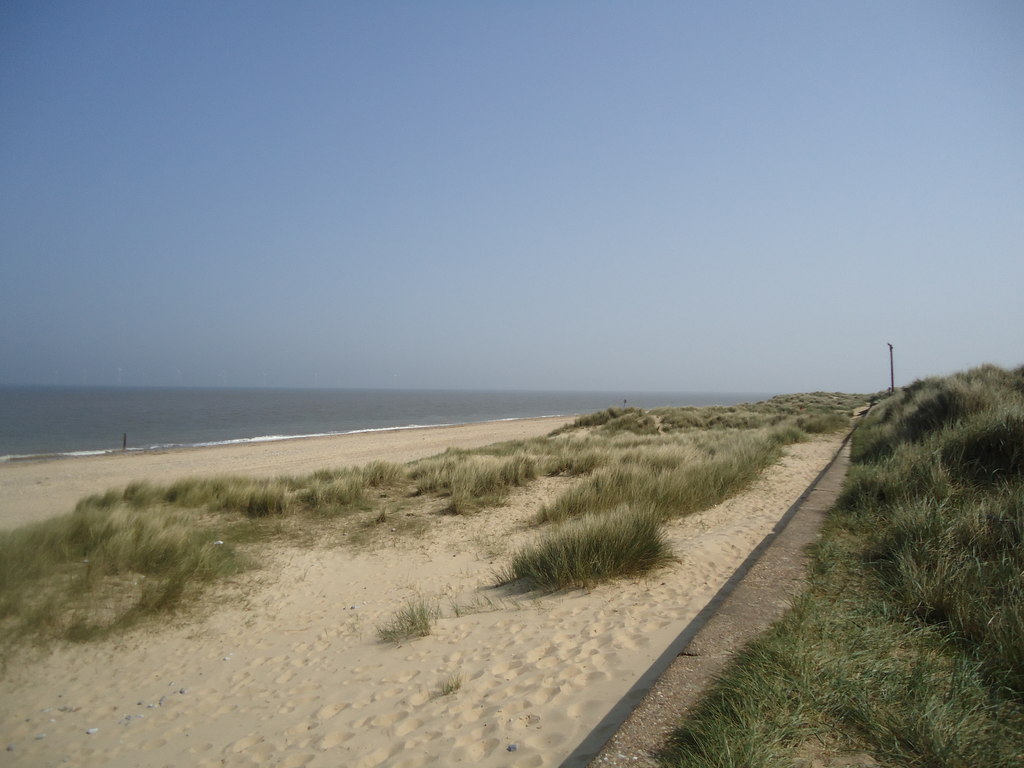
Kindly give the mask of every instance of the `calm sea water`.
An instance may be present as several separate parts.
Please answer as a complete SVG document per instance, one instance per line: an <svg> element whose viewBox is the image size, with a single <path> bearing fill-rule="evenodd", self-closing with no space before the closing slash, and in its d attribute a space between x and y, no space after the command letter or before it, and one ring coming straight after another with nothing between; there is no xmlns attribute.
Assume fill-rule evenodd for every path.
<svg viewBox="0 0 1024 768"><path fill-rule="evenodd" d="M767 394L712 394L690 393L329 390L56 387L0 387L0 461L22 457L94 453L121 450L124 434L130 450L255 441L374 430L467 423L529 417L586 413L624 404L647 408L662 406L728 404L766 399Z"/></svg>

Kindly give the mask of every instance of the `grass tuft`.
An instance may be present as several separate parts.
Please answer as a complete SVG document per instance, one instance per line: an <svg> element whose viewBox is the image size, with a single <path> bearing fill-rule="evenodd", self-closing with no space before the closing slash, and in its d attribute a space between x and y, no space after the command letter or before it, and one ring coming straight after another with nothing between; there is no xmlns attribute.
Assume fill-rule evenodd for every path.
<svg viewBox="0 0 1024 768"><path fill-rule="evenodd" d="M410 639L429 636L433 623L439 616L439 610L437 606L422 598L415 598L407 601L392 618L377 627L377 633L379 641L397 644Z"/></svg>
<svg viewBox="0 0 1024 768"><path fill-rule="evenodd" d="M549 591L579 587L588 588L613 578L640 575L674 560L661 528L661 516L652 508L638 509L621 508L601 515L592 515L566 523L549 532L538 542L521 550L514 555L509 566L496 574L498 585L524 580L530 586Z"/></svg>
<svg viewBox="0 0 1024 768"><path fill-rule="evenodd" d="M463 682L462 677L460 673L453 673L442 683L438 691L438 696L443 697L451 695L461 689Z"/></svg>

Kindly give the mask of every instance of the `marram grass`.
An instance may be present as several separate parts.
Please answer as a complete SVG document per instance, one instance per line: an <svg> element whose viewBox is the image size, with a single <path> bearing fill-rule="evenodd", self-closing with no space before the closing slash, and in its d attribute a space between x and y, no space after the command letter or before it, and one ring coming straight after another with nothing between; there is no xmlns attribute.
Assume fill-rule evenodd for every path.
<svg viewBox="0 0 1024 768"><path fill-rule="evenodd" d="M0 534L0 634L10 642L19 637L85 639L134 623L142 618L177 608L186 594L198 584L238 572L246 565L233 546L218 541L212 530L199 528L192 513L166 509L154 514L122 504L111 507L84 506L74 513Z"/></svg>
<svg viewBox="0 0 1024 768"><path fill-rule="evenodd" d="M399 643L419 637L425 637L430 634L434 622L439 616L439 609L437 605L423 598L409 599L390 619L377 626L377 635L380 642Z"/></svg>
<svg viewBox="0 0 1024 768"><path fill-rule="evenodd" d="M521 581L526 586L550 591L578 587L591 587L602 582L621 577L638 576L674 560L661 527L661 515L651 507L636 509L623 507L598 515L591 515L570 521L545 533L537 543L526 547L515 554L509 566L495 575L498 585Z"/></svg>
<svg viewBox="0 0 1024 768"><path fill-rule="evenodd" d="M239 547L257 548L273 537L307 544L331 526L332 540L387 546L392 539L423 530L433 516L399 514L409 508L462 514L485 512L504 503L511 492L544 476L575 480L575 486L546 508L544 521L580 520L566 531L545 531L550 573L535 562L537 583L549 588L589 584L618 575L635 575L666 561L656 521L706 506L740 489L776 458L781 445L848 422L849 412L863 397L819 393L775 398L768 402L716 408L612 409L578 419L575 425L546 437L500 443L473 451L455 450L406 465L377 461L362 467L325 468L306 476L266 479L232 476L185 478L164 486L142 481L81 500L73 514L0 535L0 637L4 648L23 639L87 639L188 604L206 583L246 567ZM621 535L638 539L625 548L610 546ZM527 574L527 552L515 565ZM593 561L583 568L578 561L581 556ZM979 444L971 437L963 446Z"/></svg>
<svg viewBox="0 0 1024 768"><path fill-rule="evenodd" d="M1024 765L1024 431L1018 418L1024 403L1024 368L1011 371L985 366L952 376L918 381L882 402L855 433L852 452L855 462L813 555L811 587L792 612L740 654L677 730L659 761L662 766L698 767L862 764L868 760L885 766L982 766L1000 768Z"/></svg>
<svg viewBox="0 0 1024 768"><path fill-rule="evenodd" d="M652 439L648 446L636 446L616 451L614 444L609 447L617 461L608 460L583 484L571 488L540 510L535 519L537 523L556 523L591 513L605 511L623 504L652 507L663 518L681 516L712 506L746 487L766 468L781 456L782 444L775 432L759 430L718 435L711 441L688 437Z"/></svg>

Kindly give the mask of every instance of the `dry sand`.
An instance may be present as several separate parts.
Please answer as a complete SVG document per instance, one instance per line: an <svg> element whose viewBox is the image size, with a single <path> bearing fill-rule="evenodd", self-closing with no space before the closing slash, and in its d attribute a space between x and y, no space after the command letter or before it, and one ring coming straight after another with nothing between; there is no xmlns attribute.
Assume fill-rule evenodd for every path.
<svg viewBox="0 0 1024 768"><path fill-rule="evenodd" d="M438 516L420 537L388 535L371 547L281 547L270 553L263 568L213 595L202 616L178 617L103 643L63 648L9 666L0 682L0 732L8 765L153 766L178 765L215 766L559 766L697 613L834 455L841 438L830 437L796 445L747 492L705 512L668 525L668 535L680 562L638 581L621 581L594 589L537 597L491 589L492 573L516 547L537 534L522 525L546 499L566 488L566 479L544 479L519 492L506 506L469 517ZM375 629L413 596L436 600L443 613L430 636L395 646L377 641ZM440 696L441 686L454 675L462 684L456 692ZM244 471L237 461L229 471Z"/></svg>

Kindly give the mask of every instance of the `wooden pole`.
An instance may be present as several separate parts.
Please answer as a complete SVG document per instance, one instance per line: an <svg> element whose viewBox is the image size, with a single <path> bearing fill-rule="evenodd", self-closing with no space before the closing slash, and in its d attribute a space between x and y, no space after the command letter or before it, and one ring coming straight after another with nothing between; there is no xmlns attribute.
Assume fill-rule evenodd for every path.
<svg viewBox="0 0 1024 768"><path fill-rule="evenodd" d="M890 388L889 390L890 394L894 393L895 388L894 383L893 350L893 345L890 343L888 343L890 354Z"/></svg>
<svg viewBox="0 0 1024 768"><path fill-rule="evenodd" d="M122 450L122 451L126 451L127 441L127 437L126 433L123 433Z"/></svg>

